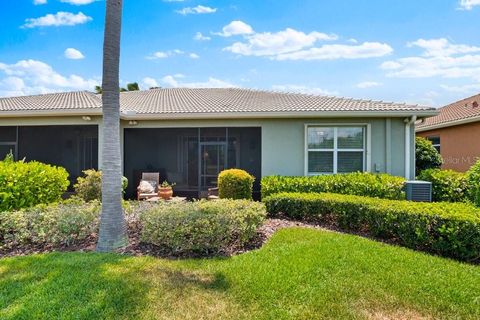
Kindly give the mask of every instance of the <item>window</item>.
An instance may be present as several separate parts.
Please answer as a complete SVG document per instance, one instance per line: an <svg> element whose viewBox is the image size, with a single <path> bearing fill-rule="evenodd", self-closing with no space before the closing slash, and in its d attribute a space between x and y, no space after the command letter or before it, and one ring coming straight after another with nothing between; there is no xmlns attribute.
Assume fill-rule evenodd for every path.
<svg viewBox="0 0 480 320"><path fill-rule="evenodd" d="M432 142L432 144L436 150L440 153L440 137L438 136L434 136L430 137L426 137L428 138L426 139Z"/></svg>
<svg viewBox="0 0 480 320"><path fill-rule="evenodd" d="M307 172L309 175L322 174L345 173L365 170L365 127L357 126L327 127L325 126L307 126Z"/></svg>

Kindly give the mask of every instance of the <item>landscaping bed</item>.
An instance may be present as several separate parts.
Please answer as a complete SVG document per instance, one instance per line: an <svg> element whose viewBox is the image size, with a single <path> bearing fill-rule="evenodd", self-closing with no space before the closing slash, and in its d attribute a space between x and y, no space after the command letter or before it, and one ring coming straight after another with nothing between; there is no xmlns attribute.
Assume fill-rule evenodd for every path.
<svg viewBox="0 0 480 320"><path fill-rule="evenodd" d="M125 202L124 208L127 225L128 246L118 251L122 253L137 255L150 255L166 257L187 257L230 256L261 246L266 238L261 229L266 216L264 204L245 200L218 200L211 202L204 201L177 203ZM18 211L0 213L0 256L10 256L57 251L94 251L97 239L100 205L97 201L85 202L79 199L72 199L58 204L44 205Z"/></svg>
<svg viewBox="0 0 480 320"><path fill-rule="evenodd" d="M271 216L283 215L291 219L299 220L314 221L348 231L352 231L369 236L382 239L418 250L426 251L444 256L475 263L480 262L480 209L468 204L460 203L424 203L382 199L368 197L323 193L279 193L263 199Z"/></svg>

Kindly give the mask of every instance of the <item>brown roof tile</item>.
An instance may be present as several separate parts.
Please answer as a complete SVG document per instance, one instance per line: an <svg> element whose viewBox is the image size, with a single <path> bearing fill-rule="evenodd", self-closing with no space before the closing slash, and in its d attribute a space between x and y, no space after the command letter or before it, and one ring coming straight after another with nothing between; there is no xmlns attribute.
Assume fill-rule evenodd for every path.
<svg viewBox="0 0 480 320"><path fill-rule="evenodd" d="M476 120L480 121L480 93L471 97L450 104L438 109L440 113L436 116L425 119L425 121L417 126L417 130L425 131L431 128L455 125L456 121L469 120L476 121Z"/></svg>

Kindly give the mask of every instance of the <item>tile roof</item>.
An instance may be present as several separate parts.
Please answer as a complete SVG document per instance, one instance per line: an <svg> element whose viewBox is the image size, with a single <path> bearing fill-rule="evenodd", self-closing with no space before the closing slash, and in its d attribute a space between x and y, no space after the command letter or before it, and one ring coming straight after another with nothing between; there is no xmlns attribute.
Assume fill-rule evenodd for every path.
<svg viewBox="0 0 480 320"><path fill-rule="evenodd" d="M81 92L73 92L57 93L38 95L13 97L5 98L0 98L0 112L5 111L19 111L60 110L83 109L90 109L101 108L101 98L90 92L83 91Z"/></svg>
<svg viewBox="0 0 480 320"><path fill-rule="evenodd" d="M417 130L423 131L439 127L454 126L452 125L458 124L459 121L480 121L480 94L478 94L473 96L453 103L438 109L440 113L436 116L428 118L422 123L416 126Z"/></svg>
<svg viewBox="0 0 480 320"><path fill-rule="evenodd" d="M432 112L434 108L405 104L324 96L233 88L161 88L142 91L124 92L120 94L121 111L125 113L145 115L165 114L210 114L233 113L255 113L316 112L413 112ZM0 116L3 111L16 111L33 112L38 110L49 111L80 109L99 109L101 105L101 96L90 92L71 92L22 97L0 98Z"/></svg>

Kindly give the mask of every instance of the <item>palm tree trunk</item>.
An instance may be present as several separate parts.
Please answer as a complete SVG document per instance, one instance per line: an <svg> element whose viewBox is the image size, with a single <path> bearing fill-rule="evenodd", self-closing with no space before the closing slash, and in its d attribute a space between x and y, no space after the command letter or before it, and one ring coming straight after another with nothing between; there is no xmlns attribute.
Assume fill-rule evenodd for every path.
<svg viewBox="0 0 480 320"><path fill-rule="evenodd" d="M102 173L102 209L101 213L99 237L97 245L97 251L105 252L112 251L127 244L125 221L122 206L122 195L121 180L122 176L121 167L120 134L119 74L120 45L122 0L106 0L106 13L103 54L103 81L102 86L103 130L102 163L101 167Z"/></svg>

